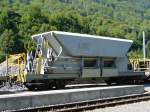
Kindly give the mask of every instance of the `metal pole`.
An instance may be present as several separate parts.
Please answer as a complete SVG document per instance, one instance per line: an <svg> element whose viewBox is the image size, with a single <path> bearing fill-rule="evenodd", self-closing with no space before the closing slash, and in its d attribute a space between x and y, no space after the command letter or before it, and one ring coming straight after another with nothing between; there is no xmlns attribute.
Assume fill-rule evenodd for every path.
<svg viewBox="0 0 150 112"><path fill-rule="evenodd" d="M143 59L147 58L146 57L146 53L145 44L145 32L143 30Z"/></svg>
<svg viewBox="0 0 150 112"><path fill-rule="evenodd" d="M8 82L8 78L7 80L8 76L8 55L6 55L6 79Z"/></svg>
<svg viewBox="0 0 150 112"><path fill-rule="evenodd" d="M7 81L10 86L11 84L11 75L9 75L8 66L8 53L6 56L6 81L7 79L6 83Z"/></svg>

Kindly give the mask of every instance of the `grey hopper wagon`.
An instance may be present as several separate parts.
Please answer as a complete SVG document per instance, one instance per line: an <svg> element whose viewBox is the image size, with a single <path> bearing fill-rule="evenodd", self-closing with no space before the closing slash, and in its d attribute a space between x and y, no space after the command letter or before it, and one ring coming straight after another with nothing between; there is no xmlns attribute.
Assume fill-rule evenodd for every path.
<svg viewBox="0 0 150 112"><path fill-rule="evenodd" d="M137 73L131 73L133 74L128 73L127 65L128 65L127 53L132 44L132 40L112 38L110 37L99 36L83 34L66 32L58 31L49 31L51 32L47 32L35 35L32 36L33 41L36 43L37 47L34 57L31 61L29 56L27 63L28 66L26 83L27 87L31 88L35 87L37 83L44 83L44 87L64 87L67 81L72 80L79 78L87 79L89 78L93 78L102 79L106 81L109 84L114 81L115 81L129 77L132 77L137 76Z"/></svg>

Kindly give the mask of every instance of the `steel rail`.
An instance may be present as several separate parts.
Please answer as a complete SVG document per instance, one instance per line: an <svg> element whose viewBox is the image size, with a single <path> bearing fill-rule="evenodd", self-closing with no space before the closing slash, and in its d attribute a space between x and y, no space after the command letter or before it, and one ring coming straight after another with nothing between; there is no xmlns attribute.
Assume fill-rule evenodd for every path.
<svg viewBox="0 0 150 112"><path fill-rule="evenodd" d="M92 110L98 108L103 108L107 107L120 105L133 103L136 102L145 101L150 100L150 93L145 93L143 94L142 94L138 95L140 94L126 96L110 98L102 99L93 100L78 102L65 104L55 105L46 106L36 107L29 108L17 110L13 110L12 112L38 112L42 111L41 112L45 111L52 112L75 112L79 111Z"/></svg>

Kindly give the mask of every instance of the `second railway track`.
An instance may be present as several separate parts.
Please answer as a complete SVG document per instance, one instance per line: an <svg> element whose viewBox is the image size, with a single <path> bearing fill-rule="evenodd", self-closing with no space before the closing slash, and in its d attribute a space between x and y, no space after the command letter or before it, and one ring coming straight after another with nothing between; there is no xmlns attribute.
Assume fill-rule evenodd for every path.
<svg viewBox="0 0 150 112"><path fill-rule="evenodd" d="M129 96L117 97L106 99L91 100L87 101L72 103L65 104L59 105L42 106L40 107L29 108L18 110L14 110L14 112L30 112L28 111L37 112L45 111L56 112L72 112L81 111L90 110L98 108L102 108L114 106L125 104L127 104L137 102L150 100L150 93L147 93L143 94L131 95Z"/></svg>

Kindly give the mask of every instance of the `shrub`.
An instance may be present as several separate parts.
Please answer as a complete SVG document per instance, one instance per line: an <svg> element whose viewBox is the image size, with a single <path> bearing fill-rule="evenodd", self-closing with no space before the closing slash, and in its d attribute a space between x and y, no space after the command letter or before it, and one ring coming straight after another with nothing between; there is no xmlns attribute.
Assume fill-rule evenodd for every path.
<svg viewBox="0 0 150 112"><path fill-rule="evenodd" d="M0 52L0 63L4 61L6 58L6 54L2 52Z"/></svg>

